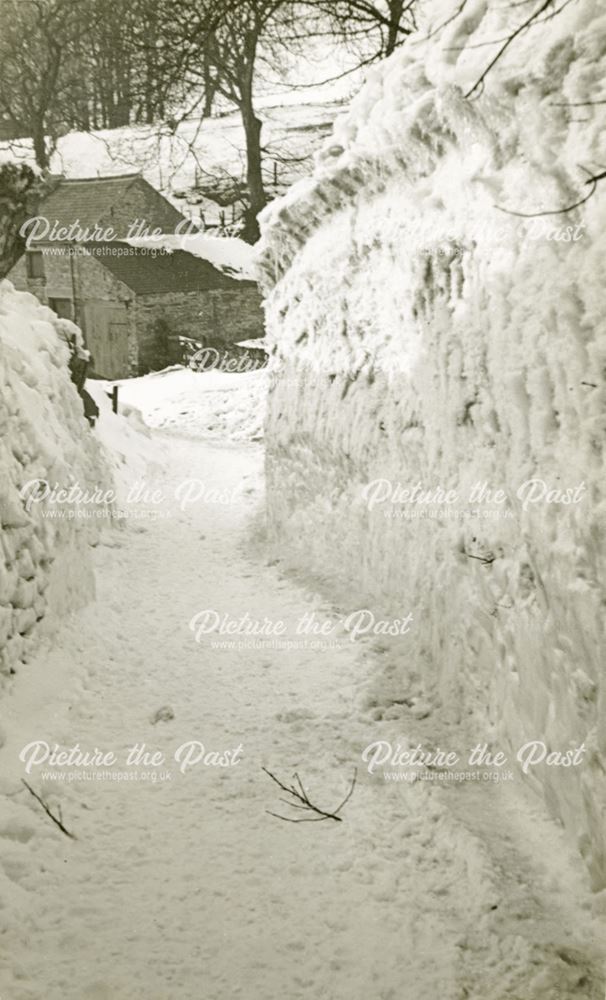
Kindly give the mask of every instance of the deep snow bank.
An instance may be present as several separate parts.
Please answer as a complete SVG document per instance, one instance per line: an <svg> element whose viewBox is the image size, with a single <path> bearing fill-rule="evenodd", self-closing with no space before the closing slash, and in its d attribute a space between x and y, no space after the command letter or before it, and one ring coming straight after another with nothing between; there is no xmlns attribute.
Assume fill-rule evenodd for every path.
<svg viewBox="0 0 606 1000"><path fill-rule="evenodd" d="M107 473L97 444L83 415L82 403L70 378L68 367L69 353L58 332L64 322L29 294L16 292L8 280L0 283L0 626L0 675L11 672L18 662L26 659L40 632L39 626L50 610L60 615L84 603L93 593L93 580L87 548L100 526L94 515L95 505L73 503L52 505L51 498L41 499L46 489L78 487L83 490L106 486Z"/></svg>
<svg viewBox="0 0 606 1000"><path fill-rule="evenodd" d="M134 484L146 481L165 465L167 454L163 443L154 439L139 410L120 402L118 414L113 412L111 400L111 390L116 383L98 379L87 379L86 388L95 401L99 409L99 418L96 422L94 432L101 445L105 459L110 469L115 489L117 524L121 522L120 512L124 512L124 505Z"/></svg>
<svg viewBox="0 0 606 1000"><path fill-rule="evenodd" d="M271 536L307 568L340 581L345 595L380 612L414 612L414 624L401 653L400 701L417 674L430 701L468 717L475 742L489 739L513 752L529 740L543 740L551 751L587 745L582 765L573 769L536 764L528 778L573 835L597 887L606 885L606 696L601 655L604 597L604 363L606 354L600 262L606 249L606 180L585 206L570 213L527 220L499 211L546 212L570 205L589 190L584 181L606 158L599 141L605 106L575 105L603 96L599 84L606 68L606 17L591 12L592 4L571 5L520 35L487 77L476 101L464 98L496 51L494 44L529 15L525 8L469 1L459 16L425 43L418 41L377 68L319 157L314 175L266 210L259 259L267 297L268 339L277 369L270 389L267 431L268 517ZM440 2L433 28L447 20L449 10ZM419 503L420 487L435 491L429 502ZM480 501L478 482L494 495ZM523 487L533 477L546 484Z"/></svg>

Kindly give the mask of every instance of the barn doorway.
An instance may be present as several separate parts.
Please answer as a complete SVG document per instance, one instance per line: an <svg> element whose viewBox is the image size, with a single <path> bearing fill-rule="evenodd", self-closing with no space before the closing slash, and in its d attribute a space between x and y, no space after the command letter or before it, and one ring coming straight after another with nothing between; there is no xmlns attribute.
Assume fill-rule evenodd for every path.
<svg viewBox="0 0 606 1000"><path fill-rule="evenodd" d="M102 378L113 379L127 377L129 372L128 337L128 314L125 306L98 300L87 301L83 308L84 328L86 344L92 355L92 369L95 375Z"/></svg>

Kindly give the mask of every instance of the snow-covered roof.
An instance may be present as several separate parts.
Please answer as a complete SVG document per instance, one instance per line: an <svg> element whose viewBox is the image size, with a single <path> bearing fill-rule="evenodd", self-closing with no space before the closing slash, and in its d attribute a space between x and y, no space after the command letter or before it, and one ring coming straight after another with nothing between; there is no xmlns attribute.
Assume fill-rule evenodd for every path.
<svg viewBox="0 0 606 1000"><path fill-rule="evenodd" d="M207 261L180 250L169 252L147 247L135 247L119 241L108 243L86 243L86 250L113 274L118 279L139 295L153 295L171 292L190 292L235 287L235 280Z"/></svg>
<svg viewBox="0 0 606 1000"><path fill-rule="evenodd" d="M162 248L168 251L184 251L191 256L208 262L221 272L239 281L257 281L257 275L254 257L254 248L239 238L233 237L213 237L198 232L187 235L178 235L164 234L158 237L127 240L131 246L145 248L153 247Z"/></svg>

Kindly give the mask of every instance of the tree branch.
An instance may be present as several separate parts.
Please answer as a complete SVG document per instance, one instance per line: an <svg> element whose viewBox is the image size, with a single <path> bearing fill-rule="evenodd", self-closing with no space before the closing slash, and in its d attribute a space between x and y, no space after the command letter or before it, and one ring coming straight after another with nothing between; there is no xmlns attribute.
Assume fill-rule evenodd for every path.
<svg viewBox="0 0 606 1000"><path fill-rule="evenodd" d="M25 779L21 779L23 784L31 794L42 807L45 812L64 834L71 839L77 839L75 835L66 829L62 822L61 818L56 817L42 798L34 790Z"/></svg>
<svg viewBox="0 0 606 1000"><path fill-rule="evenodd" d="M311 802L298 773L294 773L293 777L299 789L293 785L287 786L271 772L266 767L261 768L279 788L290 796L295 801L280 799L292 808L310 811L318 815L311 817L302 817L298 818L286 817L267 810L268 814L287 822L297 823L302 822L318 822L329 819L342 823L342 818L339 813L352 796L355 787L357 776L357 769L354 772L350 787L345 797L339 805L332 811L324 811Z"/></svg>
<svg viewBox="0 0 606 1000"><path fill-rule="evenodd" d="M563 214L570 212L584 204L592 197L600 180L606 179L606 169L600 173L592 175L585 181L585 185L590 185L590 190L586 195L572 204L556 210L548 210L531 213L526 213L507 209L498 205L493 206L500 211L513 216L525 218L534 218L544 216ZM587 173L589 173L586 168L580 167Z"/></svg>
<svg viewBox="0 0 606 1000"><path fill-rule="evenodd" d="M509 47L518 36L531 25L555 0L543 0L539 7L521 24L505 40L498 52L489 63L476 82L464 96L468 98L475 92L491 70L501 58Z"/></svg>

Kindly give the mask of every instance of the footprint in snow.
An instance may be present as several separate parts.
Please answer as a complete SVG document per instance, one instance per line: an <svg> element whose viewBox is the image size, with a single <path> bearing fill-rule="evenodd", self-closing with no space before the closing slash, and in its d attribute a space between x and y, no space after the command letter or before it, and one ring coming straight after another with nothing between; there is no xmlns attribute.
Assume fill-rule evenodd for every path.
<svg viewBox="0 0 606 1000"><path fill-rule="evenodd" d="M161 721L166 722L175 718L174 711L171 706L165 705L160 708L151 716L150 721L152 725L154 725Z"/></svg>
<svg viewBox="0 0 606 1000"><path fill-rule="evenodd" d="M293 709L277 713L275 717L280 722L288 723L316 718L315 717L314 713L308 709L303 708L299 709Z"/></svg>

